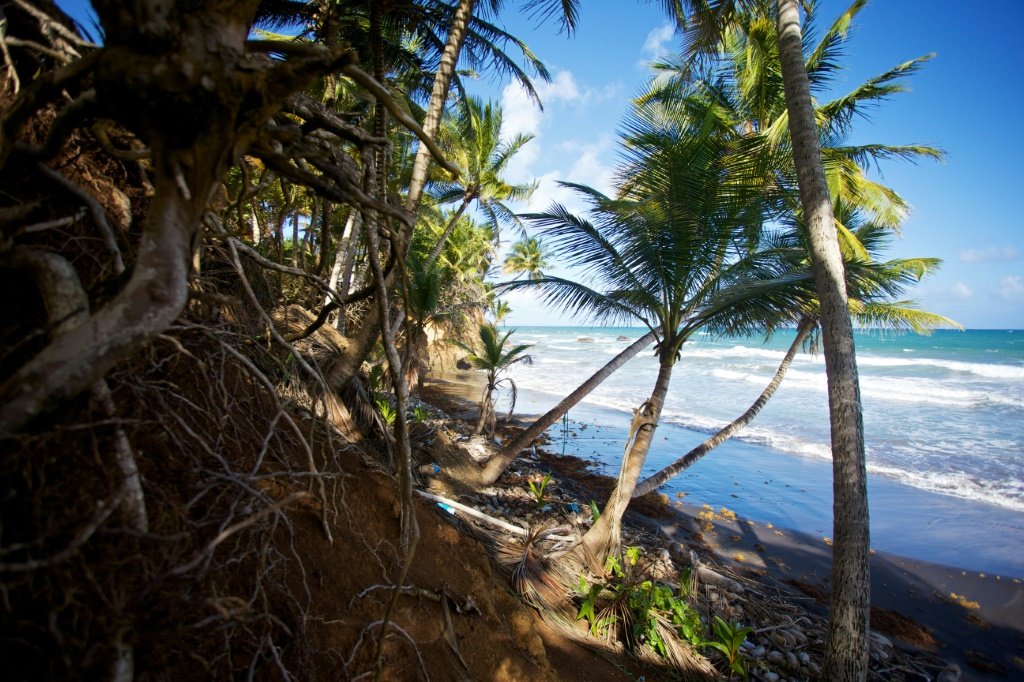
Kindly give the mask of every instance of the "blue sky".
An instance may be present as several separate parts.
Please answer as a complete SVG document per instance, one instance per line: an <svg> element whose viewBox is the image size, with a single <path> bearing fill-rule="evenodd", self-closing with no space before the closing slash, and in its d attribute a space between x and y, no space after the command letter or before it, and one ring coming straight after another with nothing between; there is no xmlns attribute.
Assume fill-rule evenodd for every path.
<svg viewBox="0 0 1024 682"><path fill-rule="evenodd" d="M920 143L941 147L949 154L945 162L891 163L882 167L883 178L915 207L889 254L893 257L933 256L945 261L939 273L918 286L912 294L926 309L952 317L969 328L1024 328L1024 239L1017 211L1021 188L1024 139L1014 122L1024 108L1024 53L1018 31L1024 20L1024 1L998 0L975 12L954 0L873 0L860 14L847 46L846 71L834 86L837 94L905 60L935 51L936 57L908 82L912 92L897 96L872 113L872 121L859 121L854 140L897 144ZM659 10L641 1L583 2L579 28L571 39L557 33L553 24L537 27L536 22L509 9L500 19L508 31L526 41L549 67L555 82L538 85L545 111L535 109L518 88L484 77L469 89L504 104L506 131L536 134L509 172L515 181L537 178L541 184L531 203L520 210L543 210L553 199L574 205L569 194L556 187L556 180L571 180L607 190L616 161L616 131L630 101L649 75L646 63L655 56L675 51L679 44ZM535 304L527 293L511 295L511 325L573 323ZM850 3L825 0L819 3L819 23L824 26ZM82 0L57 0L65 8L80 10Z"/></svg>

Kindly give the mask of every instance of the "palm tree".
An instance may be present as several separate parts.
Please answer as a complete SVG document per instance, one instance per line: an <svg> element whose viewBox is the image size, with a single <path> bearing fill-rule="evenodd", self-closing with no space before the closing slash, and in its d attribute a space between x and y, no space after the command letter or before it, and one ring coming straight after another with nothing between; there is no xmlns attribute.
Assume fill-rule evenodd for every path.
<svg viewBox="0 0 1024 682"><path fill-rule="evenodd" d="M456 224L473 201L497 234L502 223L518 224L518 218L502 202L528 200L537 184L509 184L501 177L511 160L534 136L521 134L508 141L501 141L502 112L499 106L490 102L485 104L477 98L469 97L462 101L459 112L440 132L439 141L449 158L462 169L462 175L455 181L435 184L432 193L438 204L456 201L460 203L430 254L428 265L437 259Z"/></svg>
<svg viewBox="0 0 1024 682"><path fill-rule="evenodd" d="M490 306L490 311L494 319L494 324L497 325L501 324L504 320L512 311L511 306L505 301L495 298Z"/></svg>
<svg viewBox="0 0 1024 682"><path fill-rule="evenodd" d="M780 60L778 74L782 82L791 142L790 148L807 229L815 285L818 294L829 397L834 479L834 548L829 633L823 677L840 681L864 679L868 670L869 550L869 530L863 421L852 323L849 311L842 254L819 142L819 133L810 91L811 83L804 55L798 0L774 0L775 29ZM714 54L742 14L771 18L772 8L767 0L723 0L712 4L701 0L686 0L682 5L690 12L689 51L693 55ZM864 5L866 0L855 0L843 17L850 18Z"/></svg>
<svg viewBox="0 0 1024 682"><path fill-rule="evenodd" d="M493 435L496 424L494 394L500 385L508 385L511 392L510 416L514 409L517 393L516 385L510 378L501 376L513 365L520 363L530 364L533 357L524 352L531 346L526 344L507 347L509 338L516 330L511 330L501 335L494 324L487 322L479 324L479 346L475 347L459 342L459 346L469 353L467 359L475 368L485 370L487 374L486 384L480 402L480 413L474 429L474 435L479 435L487 428L489 437Z"/></svg>
<svg viewBox="0 0 1024 682"><path fill-rule="evenodd" d="M932 329L943 327L962 328L959 324L941 315L917 309L911 302L893 300L907 286L917 282L938 268L940 261L930 258L904 259L880 263L861 259L860 254L847 260L846 269L850 299L850 312L859 325L866 328L930 334ZM802 314L794 339L770 382L744 413L687 453L637 485L633 492L634 498L650 493L694 464L741 430L755 418L777 390L797 353L818 327L817 301L812 301L810 307ZM873 253L881 246L888 227L869 223L856 231L855 238L868 254ZM803 245L793 249L797 255L807 252ZM777 286L776 282L766 282L767 286ZM848 226L853 219L847 219Z"/></svg>
<svg viewBox="0 0 1024 682"><path fill-rule="evenodd" d="M601 516L584 538L581 550L586 558L603 566L606 557L618 549L620 523L652 441L678 355L684 343L700 328L732 333L778 324L778 306L748 299L728 309L711 305L724 287L739 285L741 278L733 266L747 253L751 233L756 236L765 217L755 190L735 183L729 164L734 133L724 118L714 116L716 102L704 100L704 109L669 109L656 102L638 106L629 119L623 147L627 163L619 171L619 195L615 200L582 185L569 185L590 203L592 222L573 215L557 204L545 213L523 216L553 244L553 253L597 286L593 287L550 275L534 281L512 282L508 287L538 286L544 302L574 313L587 313L598 322L638 321L655 333L659 372L650 398L637 408L624 454L619 480Z"/></svg>
<svg viewBox="0 0 1024 682"><path fill-rule="evenodd" d="M549 266L548 258L549 254L543 243L538 238L530 237L517 241L512 245L501 270L506 274L526 274L529 279L535 281L540 279L544 276L543 269Z"/></svg>
<svg viewBox="0 0 1024 682"><path fill-rule="evenodd" d="M845 145L851 117L867 106L905 89L900 79L913 73L928 57L922 57L899 65L867 81L849 93L818 106L817 117L823 133L822 153L846 267L871 268L874 286L851 299L851 315L863 322L858 314L867 298L875 311L884 306L886 326L926 333L934 326L958 326L947 318L876 298L881 291L892 293L892 282L904 285L907 272L919 278L938 265L936 260L919 259L878 264L872 261L880 230L897 230L908 212L908 205L895 191L867 177L861 164L893 157L914 160L921 157L941 158L942 151L921 145L896 146L875 144ZM723 65L716 77L730 89L736 128L745 131L743 153L763 157L754 167L771 167L782 178L789 174L786 154L776 153L786 148L785 124L786 114L774 22L762 15L741 14L727 33L722 47ZM818 326L818 303L814 301L814 311L803 311L794 341L770 383L745 413L682 457L638 485L633 497L647 494L700 459L749 423L775 392L797 352ZM813 84L824 84L836 73L848 25L863 3L853 6L834 21L807 59L807 70ZM684 63L671 61L655 66L661 73L643 99L669 100L693 76ZM807 242L797 236L807 229L791 219L788 238L802 241L787 248L795 250L795 269L806 269ZM789 218L799 213L799 205L794 204ZM855 233L854 225L871 221ZM860 239L871 238L870 248Z"/></svg>

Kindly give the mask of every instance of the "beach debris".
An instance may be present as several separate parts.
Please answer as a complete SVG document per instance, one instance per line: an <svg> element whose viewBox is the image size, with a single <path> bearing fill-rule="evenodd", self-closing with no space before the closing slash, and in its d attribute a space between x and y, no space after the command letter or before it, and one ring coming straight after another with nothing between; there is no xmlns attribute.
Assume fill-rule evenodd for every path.
<svg viewBox="0 0 1024 682"><path fill-rule="evenodd" d="M959 682L962 673L958 665L954 664L948 664L938 675L935 682Z"/></svg>
<svg viewBox="0 0 1024 682"><path fill-rule="evenodd" d="M707 567L700 559L696 552L691 550L690 553L690 562L693 568L694 574L698 581L719 587L737 594L742 594L745 590L744 586L732 579L718 573Z"/></svg>

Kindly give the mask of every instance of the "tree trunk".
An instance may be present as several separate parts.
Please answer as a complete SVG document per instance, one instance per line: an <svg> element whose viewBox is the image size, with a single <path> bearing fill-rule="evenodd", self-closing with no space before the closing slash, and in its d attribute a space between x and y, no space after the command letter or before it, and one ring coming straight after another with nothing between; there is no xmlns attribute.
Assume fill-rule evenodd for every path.
<svg viewBox="0 0 1024 682"><path fill-rule="evenodd" d="M300 238L299 234L300 214L296 206L296 209L292 216L292 250L291 259L293 267L298 268L300 264L299 256L300 248Z"/></svg>
<svg viewBox="0 0 1024 682"><path fill-rule="evenodd" d="M180 196L177 183L170 175L160 174L155 181L155 193L131 278L120 294L73 329L58 333L49 344L0 386L0 434L11 434L20 430L33 418L55 403L74 396L100 379L122 357L168 327L182 310L187 300L187 278L191 262L192 248L210 186L192 186L203 198L185 202Z"/></svg>
<svg viewBox="0 0 1024 682"><path fill-rule="evenodd" d="M481 475L480 486L492 485L521 451L623 365L656 340L657 336L655 332L648 332L622 351L559 403L539 418L518 436L511 441L488 461Z"/></svg>
<svg viewBox="0 0 1024 682"><path fill-rule="evenodd" d="M639 477L655 433L670 383L674 358L662 358L659 373L651 397L635 411L617 483L601 515L584 537L579 548L585 561L596 569L603 567L608 557L618 552L621 539L621 521Z"/></svg>
<svg viewBox="0 0 1024 682"><path fill-rule="evenodd" d="M814 277L821 310L821 324L829 397L833 463L834 543L829 631L822 678L841 682L866 679L869 660L869 521L863 424L853 331L848 309L843 264L818 143L818 135L801 46L798 0L778 0L777 30L788 117L801 200L808 228Z"/></svg>
<svg viewBox="0 0 1024 682"><path fill-rule="evenodd" d="M422 127L427 137L435 138L440 124L440 120L446 103L451 82L473 10L474 0L460 0L435 78L432 92ZM376 308L365 318L364 327L369 325L369 329L361 329L357 341L350 346L347 355L351 356L338 366L338 376L351 377L367 356L380 329L382 320L386 324L388 320L386 313L382 318ZM415 216L419 215L419 208L426 182L427 171L431 158L430 150L421 142L414 162L410 184L405 206L406 210ZM409 228L403 225L394 246L411 243ZM388 290L394 287L395 270L386 277L385 283Z"/></svg>
<svg viewBox="0 0 1024 682"><path fill-rule="evenodd" d="M360 213L357 207L352 207L348 217L340 240L329 280L329 287L343 296L347 296L350 292L349 288L351 276L351 266L352 260L350 252L357 220L360 220ZM343 335L345 331L345 310L343 305L339 310L334 325ZM331 303L331 298L328 294L324 300L324 305ZM347 276L343 279L343 274Z"/></svg>
<svg viewBox="0 0 1024 682"><path fill-rule="evenodd" d="M699 445L671 464L637 485L632 494L633 498L641 497L653 491L691 466L741 430L755 418L777 389L788 370L796 354L816 324L805 317L798 328L796 336L769 384L748 409L742 415Z"/></svg>
<svg viewBox="0 0 1024 682"><path fill-rule="evenodd" d="M441 57L422 127L427 136L435 139L440 123L441 117L447 100L451 82L474 8L474 0L459 0L446 44ZM426 181L428 167L431 159L430 153L426 146L420 142L415 158L405 208L410 212L417 215Z"/></svg>

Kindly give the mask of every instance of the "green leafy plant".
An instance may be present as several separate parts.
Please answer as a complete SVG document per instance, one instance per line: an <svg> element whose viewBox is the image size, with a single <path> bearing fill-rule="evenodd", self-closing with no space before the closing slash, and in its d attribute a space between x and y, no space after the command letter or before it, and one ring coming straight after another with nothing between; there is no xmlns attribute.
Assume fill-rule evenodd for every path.
<svg viewBox="0 0 1024 682"><path fill-rule="evenodd" d="M623 634L632 645L649 645L658 655L671 659L672 640L677 638L695 646L705 645L704 628L699 613L685 601L689 591L688 581L685 576L678 595L670 586L658 584L651 580L643 580L642 550L638 547L629 547L620 555L613 555L606 560L605 569L607 582L590 585L582 575L577 590L581 602L577 617L588 622L592 634L603 634L611 624L621 621L629 626Z"/></svg>
<svg viewBox="0 0 1024 682"><path fill-rule="evenodd" d="M413 424L424 424L430 417L429 413L423 406L417 406L413 408L412 417Z"/></svg>
<svg viewBox="0 0 1024 682"><path fill-rule="evenodd" d="M591 635L603 635L616 620L615 616L604 616L597 610L598 600L605 586L600 583L589 585L582 574L579 579L577 590L581 598L581 604L575 620L585 619L588 623Z"/></svg>
<svg viewBox="0 0 1024 682"><path fill-rule="evenodd" d="M376 404L380 413L386 424L390 426L393 425L397 417L397 413L394 407L386 398L377 398Z"/></svg>
<svg viewBox="0 0 1024 682"><path fill-rule="evenodd" d="M595 500L590 500L590 509L592 517L592 522L596 523L600 517L601 513L598 505Z"/></svg>
<svg viewBox="0 0 1024 682"><path fill-rule="evenodd" d="M532 481L528 481L528 486L531 493L535 498L538 507L543 504L545 493L545 489L552 479L552 475L549 471L539 482Z"/></svg>
<svg viewBox="0 0 1024 682"><path fill-rule="evenodd" d="M753 628L730 624L716 615L712 624L714 639L705 641L704 644L721 652L724 656L729 666L730 676L734 673L739 675L745 680L749 678L745 660L740 654L741 645L749 634L753 632Z"/></svg>

